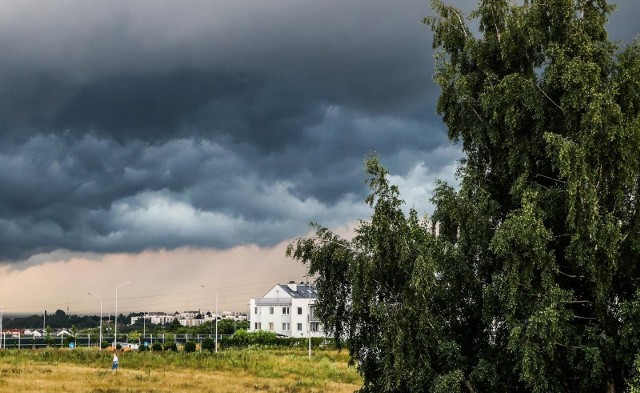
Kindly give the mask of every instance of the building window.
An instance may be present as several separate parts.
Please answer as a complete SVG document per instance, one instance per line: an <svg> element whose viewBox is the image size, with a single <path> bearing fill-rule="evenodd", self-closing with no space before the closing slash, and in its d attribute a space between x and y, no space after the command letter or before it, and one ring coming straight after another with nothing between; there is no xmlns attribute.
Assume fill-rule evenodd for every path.
<svg viewBox="0 0 640 393"><path fill-rule="evenodd" d="M290 329L290 323L282 323L282 330L285 331L289 331Z"/></svg>
<svg viewBox="0 0 640 393"><path fill-rule="evenodd" d="M273 331L274 329L274 324L273 322L269 322L269 331Z"/></svg>
<svg viewBox="0 0 640 393"><path fill-rule="evenodd" d="M318 332L319 330L319 323L315 322L312 322L310 326L312 332Z"/></svg>
<svg viewBox="0 0 640 393"><path fill-rule="evenodd" d="M290 313L290 307L283 307L282 310L283 315L289 315Z"/></svg>
<svg viewBox="0 0 640 393"><path fill-rule="evenodd" d="M274 314L274 307L269 307L269 314Z"/></svg>
<svg viewBox="0 0 640 393"><path fill-rule="evenodd" d="M255 325L255 330L261 330L261 324L260 322L256 322Z"/></svg>
<svg viewBox="0 0 640 393"><path fill-rule="evenodd" d="M258 314L258 307L255 307L254 310L254 314Z"/></svg>
<svg viewBox="0 0 640 393"><path fill-rule="evenodd" d="M302 331L303 327L302 328L302 323L298 323L297 325L297 329L298 331Z"/></svg>
<svg viewBox="0 0 640 393"><path fill-rule="evenodd" d="M303 312L302 309L303 311L302 307L297 307L297 313L298 315L302 315Z"/></svg>

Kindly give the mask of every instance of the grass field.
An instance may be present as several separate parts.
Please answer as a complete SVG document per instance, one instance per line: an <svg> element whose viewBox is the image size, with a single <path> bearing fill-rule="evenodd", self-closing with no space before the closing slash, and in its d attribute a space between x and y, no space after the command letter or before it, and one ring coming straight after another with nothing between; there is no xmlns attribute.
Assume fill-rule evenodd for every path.
<svg viewBox="0 0 640 393"><path fill-rule="evenodd" d="M119 353L120 369L116 372L110 371L112 354L90 349L48 349L44 350L0 350L0 392L82 392L105 393L128 392L185 392L190 391L213 392L353 392L361 387L361 380L354 369L347 366L347 354L329 350L316 351L310 361L305 351L296 349L250 349L228 350L214 354L207 353L137 352Z"/></svg>

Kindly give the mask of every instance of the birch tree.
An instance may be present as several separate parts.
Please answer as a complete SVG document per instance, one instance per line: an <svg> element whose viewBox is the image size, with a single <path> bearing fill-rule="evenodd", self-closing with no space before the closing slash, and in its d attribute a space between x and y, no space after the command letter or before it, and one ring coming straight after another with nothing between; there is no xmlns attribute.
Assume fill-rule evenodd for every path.
<svg viewBox="0 0 640 393"><path fill-rule="evenodd" d="M635 41L621 48L609 40L606 29L607 18L615 8L605 0L480 1L478 9L469 15L439 0L431 1L436 15L425 19L433 34L437 60L435 79L441 90L436 110L442 116L452 142L459 144L466 155L458 167L459 188L440 183L433 194L435 209L431 217L420 219L416 210L404 215L399 190L388 183L386 170L374 156L365 163L372 193L367 200L373 211L371 218L359 223L353 240L342 239L318 224L316 236L291 243L287 254L309 265L310 273L316 275L319 294L318 314L337 339L344 339L353 361L364 377L364 392L624 392L639 379L633 362L640 364L640 213L638 203L640 188L640 45ZM479 32L471 32L468 19L478 20Z"/></svg>

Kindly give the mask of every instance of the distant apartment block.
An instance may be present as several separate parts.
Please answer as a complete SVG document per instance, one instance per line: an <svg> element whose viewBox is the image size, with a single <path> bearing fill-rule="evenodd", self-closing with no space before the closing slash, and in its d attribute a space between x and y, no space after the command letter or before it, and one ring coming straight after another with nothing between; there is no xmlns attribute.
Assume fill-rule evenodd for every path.
<svg viewBox="0 0 640 393"><path fill-rule="evenodd" d="M176 316L172 314L160 313L148 313L143 316L139 316L131 317L131 325L135 324L139 320L144 319L151 324L162 325L170 324L174 320Z"/></svg>
<svg viewBox="0 0 640 393"><path fill-rule="evenodd" d="M250 311L249 315L250 331L264 330L274 332L279 335L290 337L313 337L324 337L325 335L319 319L315 315L315 305L317 298L317 293L314 285L302 283L289 282L288 284L279 284L275 286L261 298L250 299Z"/></svg>

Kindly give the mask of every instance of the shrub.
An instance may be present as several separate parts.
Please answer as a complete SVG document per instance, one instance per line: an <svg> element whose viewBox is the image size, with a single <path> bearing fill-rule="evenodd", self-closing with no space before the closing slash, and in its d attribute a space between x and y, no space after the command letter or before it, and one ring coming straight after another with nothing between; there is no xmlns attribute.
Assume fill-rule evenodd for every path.
<svg viewBox="0 0 640 393"><path fill-rule="evenodd" d="M211 338L206 338L202 341L201 346L203 350L215 351L215 340Z"/></svg>
<svg viewBox="0 0 640 393"><path fill-rule="evenodd" d="M248 332L244 330L239 330L230 337L223 337L220 344L224 347L233 347L242 348L250 346L285 347L306 347L308 344L308 338L302 337L279 337L273 332L264 331ZM335 341L331 338L313 337L311 340L313 348L323 347L324 348L335 348Z"/></svg>
<svg viewBox="0 0 640 393"><path fill-rule="evenodd" d="M177 346L175 342L173 341L167 341L164 345L164 350L167 351L177 351Z"/></svg>
<svg viewBox="0 0 640 393"><path fill-rule="evenodd" d="M162 351L163 349L162 343L156 342L152 344L151 349L153 351Z"/></svg>
<svg viewBox="0 0 640 393"><path fill-rule="evenodd" d="M274 332L264 331L248 332L245 330L237 330L230 338L226 337L222 340L222 345L229 347L246 347L250 345L271 346L277 346L279 340Z"/></svg>
<svg viewBox="0 0 640 393"><path fill-rule="evenodd" d="M187 352L195 352L196 350L196 343L192 341L187 341L184 346L184 351Z"/></svg>

